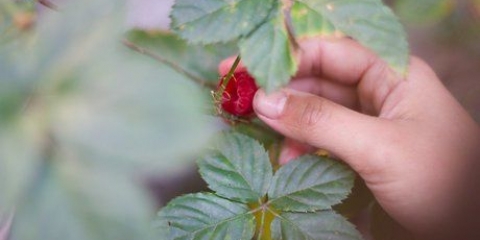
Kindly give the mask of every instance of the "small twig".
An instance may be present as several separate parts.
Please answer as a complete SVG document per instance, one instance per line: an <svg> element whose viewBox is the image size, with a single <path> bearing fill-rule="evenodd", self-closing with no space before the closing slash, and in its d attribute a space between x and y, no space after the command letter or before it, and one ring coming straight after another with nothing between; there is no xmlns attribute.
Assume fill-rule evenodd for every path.
<svg viewBox="0 0 480 240"><path fill-rule="evenodd" d="M215 101L217 102L221 102L221 98L222 98L226 88L229 82L234 76L235 71L239 64L241 60L241 59L240 55L238 55L235 60L229 71L223 78L221 81L221 85L217 90L212 92L212 95Z"/></svg>
<svg viewBox="0 0 480 240"><path fill-rule="evenodd" d="M261 240L263 238L264 228L266 213L265 207L263 206L261 214L261 217L260 226L258 230L259 230L257 238L257 240Z"/></svg>
<svg viewBox="0 0 480 240"><path fill-rule="evenodd" d="M237 56L227 75L226 76L222 85L226 87L228 84L228 83L233 76L235 72L235 71L239 64L241 60L240 56Z"/></svg>
<svg viewBox="0 0 480 240"><path fill-rule="evenodd" d="M38 3L52 10L58 11L58 7L50 1L48 0L37 0Z"/></svg>
<svg viewBox="0 0 480 240"><path fill-rule="evenodd" d="M125 39L121 42L126 46L132 50L152 58L170 67L179 73L184 75L189 78L196 83L203 87L204 87L208 88L212 90L216 89L216 85L210 82L204 80L195 76L177 64L162 57L155 53L151 52L146 49L136 45L134 43Z"/></svg>

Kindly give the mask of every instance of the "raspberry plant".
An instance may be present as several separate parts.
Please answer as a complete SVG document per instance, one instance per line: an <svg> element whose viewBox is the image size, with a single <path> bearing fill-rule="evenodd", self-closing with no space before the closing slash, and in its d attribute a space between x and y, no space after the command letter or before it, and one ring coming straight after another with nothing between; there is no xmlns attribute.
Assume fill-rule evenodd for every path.
<svg viewBox="0 0 480 240"><path fill-rule="evenodd" d="M205 0L177 0L172 13L172 29L181 37L192 43L207 44L237 40L237 44L244 63L250 73L256 78L259 85L265 88L267 92L273 91L286 84L297 69L297 63L294 57L296 51L300 51L295 39L328 34L335 31L353 38L374 51L394 68L403 74L406 70L408 59L408 48L403 29L391 11L378 0L264 0L260 1L238 0L227 1Z"/></svg>
<svg viewBox="0 0 480 240"><path fill-rule="evenodd" d="M351 37L376 53L400 73L405 74L408 60L408 49L402 28L390 10L377 0L177 0L171 15L173 31L163 32L132 30L125 36L122 26L124 1L89 0L56 6L47 1L22 1L0 0L0 214L15 211L10 237L15 240L54 239L102 240L109 239L146 239L153 209L148 195L133 179L146 170L166 175L179 168L186 159L196 158L205 141L215 131L205 115L218 116L218 101L207 101L221 80L230 81L217 75L216 70L220 60L237 54L259 87L271 92L284 86L297 69L298 40L318 36ZM255 119L240 121L234 116L222 116L234 120L230 131L221 135L210 152L198 160L200 172L214 193L199 193L182 196L169 203L154 221L157 239L304 239L361 239L360 235L348 221L334 210L351 190L354 174L339 162L313 155L307 155L282 167L277 166L278 146L282 138ZM45 4L56 11L41 11L44 15L38 17L38 2ZM125 46L158 61L158 63L127 50Z"/></svg>
<svg viewBox="0 0 480 240"><path fill-rule="evenodd" d="M360 235L351 224L331 209L332 205L338 204L347 196L353 184L353 174L340 164L329 159L307 155L280 168L273 174L269 156L255 140L235 133L225 135L212 153L202 158L198 163L201 175L216 194L202 193L187 195L175 199L159 212L155 225L159 235L166 239L279 239L361 239ZM321 35L344 34L352 37L375 52L401 74L405 74L408 60L408 49L402 28L390 10L377 0L338 0L334 1L316 0L254 1L242 0L224 1L202 0L177 0L172 11L172 28L177 35L193 44L210 44L234 41L238 47L239 53L248 72L254 76L258 84L268 92L276 90L285 85L297 69L296 54L301 51L297 39ZM243 116L243 112L227 100L238 100L238 95L225 98L223 94L237 92L231 87L231 79L240 58L238 57L229 74L221 78L218 89L213 94L216 104L232 115Z"/></svg>
<svg viewBox="0 0 480 240"><path fill-rule="evenodd" d="M155 225L158 230L157 234L162 239L250 239L254 238L259 239L361 239L360 235L346 219L332 210L331 206L340 203L348 194L353 185L354 175L347 167L335 161L312 155L306 155L280 168L274 173L267 153L259 142L249 137L236 133L225 133L212 152L199 159L198 164L201 175L216 194L206 193L189 194L175 199L159 212Z"/></svg>
<svg viewBox="0 0 480 240"><path fill-rule="evenodd" d="M173 200L160 211L155 225L160 239L361 239L360 235L349 222L331 209L332 205L338 204L348 195L353 184L353 174L339 163L325 158L307 155L280 168L273 173L269 156L258 142L248 137L234 133L224 135L211 154L204 156L198 163L200 173L214 193L201 193L186 195ZM298 63L294 56L300 51L297 39L325 35L348 35L375 52L400 74L405 74L408 60L408 49L403 30L391 11L378 0L287 0L283 1L271 0L257 1L239 0L225 1L203 0L177 0L171 14L173 32L191 44L209 44L235 42L240 54L228 75L221 78L219 86L214 92L214 104L236 117L244 114L227 101L238 98L225 99L223 94L235 92L230 86L240 56L248 72L254 76L258 84L268 92L274 91L285 85L296 72Z"/></svg>

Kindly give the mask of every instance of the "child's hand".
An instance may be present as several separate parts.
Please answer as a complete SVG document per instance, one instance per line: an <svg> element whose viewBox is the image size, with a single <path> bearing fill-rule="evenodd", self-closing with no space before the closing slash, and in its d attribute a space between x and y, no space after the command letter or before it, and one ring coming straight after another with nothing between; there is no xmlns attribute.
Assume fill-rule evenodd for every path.
<svg viewBox="0 0 480 240"><path fill-rule="evenodd" d="M299 72L286 89L267 95L260 89L255 96L254 107L259 118L276 130L290 138L317 148L326 149L343 160L359 173L384 209L397 221L421 239L479 239L474 226L480 227L480 203L480 128L445 88L428 65L416 58L410 59L409 75L406 79L394 72L380 59L351 39L312 39L301 43ZM220 65L221 72L230 67L232 60L227 60Z"/></svg>

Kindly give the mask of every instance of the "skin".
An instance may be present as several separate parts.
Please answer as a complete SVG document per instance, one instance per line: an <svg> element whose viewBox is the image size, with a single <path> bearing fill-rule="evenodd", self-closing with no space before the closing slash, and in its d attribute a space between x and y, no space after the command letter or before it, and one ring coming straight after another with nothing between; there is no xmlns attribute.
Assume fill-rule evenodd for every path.
<svg viewBox="0 0 480 240"><path fill-rule="evenodd" d="M287 138L280 159L280 163L286 163L295 157L313 149L325 149L352 167L365 181L377 200L390 216L418 239L480 239L480 217L480 129L477 124L447 90L429 66L417 57L410 57L408 77L403 77L392 70L374 54L351 39L334 39L316 38L302 41L298 56L300 69L287 88L267 95L263 90L259 90L254 99L254 109L260 119ZM219 65L219 72L223 74L232 66L233 59L227 59Z"/></svg>

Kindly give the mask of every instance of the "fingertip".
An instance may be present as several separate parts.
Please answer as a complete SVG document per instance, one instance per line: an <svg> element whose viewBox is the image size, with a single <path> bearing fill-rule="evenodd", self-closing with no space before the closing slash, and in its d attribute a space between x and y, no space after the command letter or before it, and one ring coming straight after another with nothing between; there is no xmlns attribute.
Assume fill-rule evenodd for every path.
<svg viewBox="0 0 480 240"><path fill-rule="evenodd" d="M282 145L282 149L280 153L279 158L278 160L280 165L284 165L293 160L313 150L313 147L310 146L299 142L290 138L286 138L283 143Z"/></svg>
<svg viewBox="0 0 480 240"><path fill-rule="evenodd" d="M280 165L284 165L291 161L297 157L291 150L291 149L283 147L281 151L279 157L278 162Z"/></svg>
<svg viewBox="0 0 480 240"><path fill-rule="evenodd" d="M253 106L255 111L257 115L272 119L277 119L281 116L285 106L287 99L287 94L283 91L274 92L267 95L263 89L259 89L254 97Z"/></svg>
<svg viewBox="0 0 480 240"><path fill-rule="evenodd" d="M231 62L230 58L228 58L223 60L222 60L218 66L218 71L219 75L223 76L224 75L228 73L229 69L233 63L234 62Z"/></svg>

